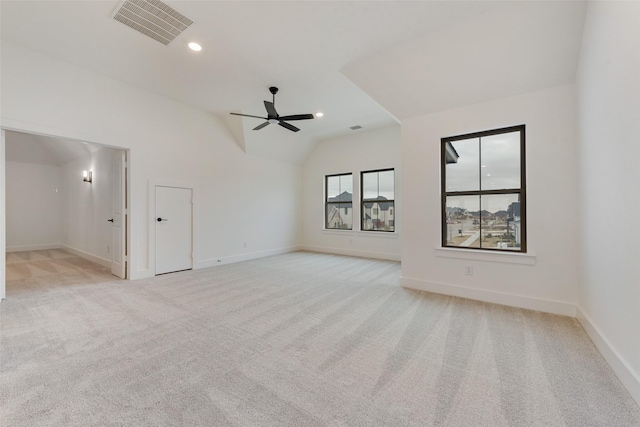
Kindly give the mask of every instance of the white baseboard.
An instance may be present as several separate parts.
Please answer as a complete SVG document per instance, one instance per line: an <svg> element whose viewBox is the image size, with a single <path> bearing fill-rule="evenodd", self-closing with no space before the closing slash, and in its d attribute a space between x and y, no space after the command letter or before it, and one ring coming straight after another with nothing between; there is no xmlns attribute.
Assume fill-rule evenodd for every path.
<svg viewBox="0 0 640 427"><path fill-rule="evenodd" d="M155 276L149 269L144 269L146 270L139 270L131 273L131 278L130 276L129 280L137 280L151 278Z"/></svg>
<svg viewBox="0 0 640 427"><path fill-rule="evenodd" d="M19 252L30 251L45 250L60 249L62 245L56 244L41 244L39 245L32 245L18 246L6 247L6 252Z"/></svg>
<svg viewBox="0 0 640 427"><path fill-rule="evenodd" d="M577 307L577 318L599 351L634 399L640 406L640 375L634 371L606 337L579 305Z"/></svg>
<svg viewBox="0 0 640 427"><path fill-rule="evenodd" d="M77 249L71 247L66 245L60 245L59 247L64 250L68 252L78 256L82 258L93 262L101 265L108 268L111 268L111 261Z"/></svg>
<svg viewBox="0 0 640 427"><path fill-rule="evenodd" d="M400 282L401 286L408 288L476 300L510 306L572 317L576 316L576 305L571 303L549 300L482 289L471 288L457 285L445 284L404 277L401 277Z"/></svg>
<svg viewBox="0 0 640 427"><path fill-rule="evenodd" d="M381 260L401 261L401 255L399 254L380 252L366 251L350 249L337 248L314 246L305 245L301 247L301 250L316 252L333 254L350 256L364 258L383 259Z"/></svg>
<svg viewBox="0 0 640 427"><path fill-rule="evenodd" d="M217 258L200 261L194 263L194 269L198 269L214 267L220 265L240 262L270 256L293 252L301 250L303 247L297 246L288 247L268 250L228 256L221 256Z"/></svg>

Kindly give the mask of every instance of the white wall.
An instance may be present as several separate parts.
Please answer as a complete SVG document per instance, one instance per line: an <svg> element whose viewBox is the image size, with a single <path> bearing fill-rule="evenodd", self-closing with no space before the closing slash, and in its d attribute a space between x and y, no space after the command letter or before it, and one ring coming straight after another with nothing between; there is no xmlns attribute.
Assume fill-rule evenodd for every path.
<svg viewBox="0 0 640 427"><path fill-rule="evenodd" d="M578 282L578 192L576 145L575 88L569 85L404 120L402 130L403 231L402 250L402 282L404 286L574 316ZM490 254L454 249L441 249L440 162L440 138L520 124L526 124L528 256L513 254ZM465 275L465 266L473 266L473 276Z"/></svg>
<svg viewBox="0 0 640 427"><path fill-rule="evenodd" d="M579 291L579 318L613 368L640 403L640 229L637 224L640 211L640 19L640 2L590 2L586 18L582 52L578 75L578 101L580 148L579 152L581 193L580 211L582 218L581 285Z"/></svg>
<svg viewBox="0 0 640 427"><path fill-rule="evenodd" d="M61 239L61 179L60 168L56 166L16 162L6 162L6 246L8 251L33 250L55 248L59 246Z"/></svg>
<svg viewBox="0 0 640 427"><path fill-rule="evenodd" d="M63 247L86 254L105 265L110 265L111 260L112 230L112 223L107 221L112 215L112 201L113 197L112 178L112 161L115 150L108 148L103 148L95 152L74 160L60 167L63 193L62 198L62 234L60 243ZM83 182L82 174L83 170L93 170L93 183Z"/></svg>
<svg viewBox="0 0 640 427"><path fill-rule="evenodd" d="M299 246L301 235L301 167L247 155L240 149L220 119L205 112L92 72L61 62L3 41L2 48L2 86L1 125L6 128L82 140L130 149L130 232L131 278L152 277L155 268L149 245L150 240L149 182L182 182L196 184L198 196L198 257L196 266L214 265L219 258L223 262L291 250Z"/></svg>
<svg viewBox="0 0 640 427"><path fill-rule="evenodd" d="M8 251L36 250L62 247L73 251L104 265L110 266L111 258L111 223L106 221L111 217L112 189L112 159L115 149L103 148L61 166L8 161L5 166L7 179L6 190L7 199L6 216L7 229L6 242ZM90 184L82 181L82 170L93 170L95 180Z"/></svg>
<svg viewBox="0 0 640 427"><path fill-rule="evenodd" d="M360 208L358 201L360 197L360 171L390 168L395 168L395 212L403 212L402 197L400 159L400 126L392 126L369 131L357 131L352 135L334 138L319 142L305 163L303 169L303 234L304 248L308 250L385 259L400 260L400 248L402 224L400 220L396 221L394 233L359 231ZM324 187L325 175L352 173L354 178L353 230L324 230Z"/></svg>

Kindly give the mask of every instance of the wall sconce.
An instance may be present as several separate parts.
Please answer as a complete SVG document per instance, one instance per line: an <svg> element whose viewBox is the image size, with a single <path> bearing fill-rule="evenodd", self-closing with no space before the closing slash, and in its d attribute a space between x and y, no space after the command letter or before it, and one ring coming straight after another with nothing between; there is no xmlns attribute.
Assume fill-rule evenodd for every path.
<svg viewBox="0 0 640 427"><path fill-rule="evenodd" d="M83 171L83 181L85 182L92 183L92 171L85 171L87 170Z"/></svg>

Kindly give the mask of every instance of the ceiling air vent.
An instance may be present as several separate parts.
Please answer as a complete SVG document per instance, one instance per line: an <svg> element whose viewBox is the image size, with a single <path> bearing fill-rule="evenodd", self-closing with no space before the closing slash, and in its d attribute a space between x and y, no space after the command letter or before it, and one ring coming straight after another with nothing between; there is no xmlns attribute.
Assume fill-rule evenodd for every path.
<svg viewBox="0 0 640 427"><path fill-rule="evenodd" d="M189 27L193 22L166 4L158 0L126 0L119 5L113 16L114 19L143 34L165 45L167 45Z"/></svg>
<svg viewBox="0 0 640 427"><path fill-rule="evenodd" d="M363 128L359 125L354 125L356 126L351 126L350 129L353 130L358 130Z"/></svg>

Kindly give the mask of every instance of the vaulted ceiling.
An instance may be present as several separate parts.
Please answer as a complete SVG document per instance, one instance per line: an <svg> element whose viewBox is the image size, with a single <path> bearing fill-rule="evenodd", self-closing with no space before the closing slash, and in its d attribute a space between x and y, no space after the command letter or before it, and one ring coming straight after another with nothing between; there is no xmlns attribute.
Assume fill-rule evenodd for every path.
<svg viewBox="0 0 640 427"><path fill-rule="evenodd" d="M412 116L557 85L573 82L578 61L585 10L585 2L407 1L171 1L165 2L195 22L167 46L139 33L112 19L119 1L1 1L2 39L208 111L222 118L245 151L300 164L319 140L352 132L349 127L357 125L370 129L396 123ZM275 102L280 115L323 112L323 118L295 123L302 131L295 133L271 125L259 131L252 130L261 120L228 115L232 112L263 116L263 100L270 100L269 85L281 88ZM203 51L195 53L186 47L191 40L202 44Z"/></svg>

